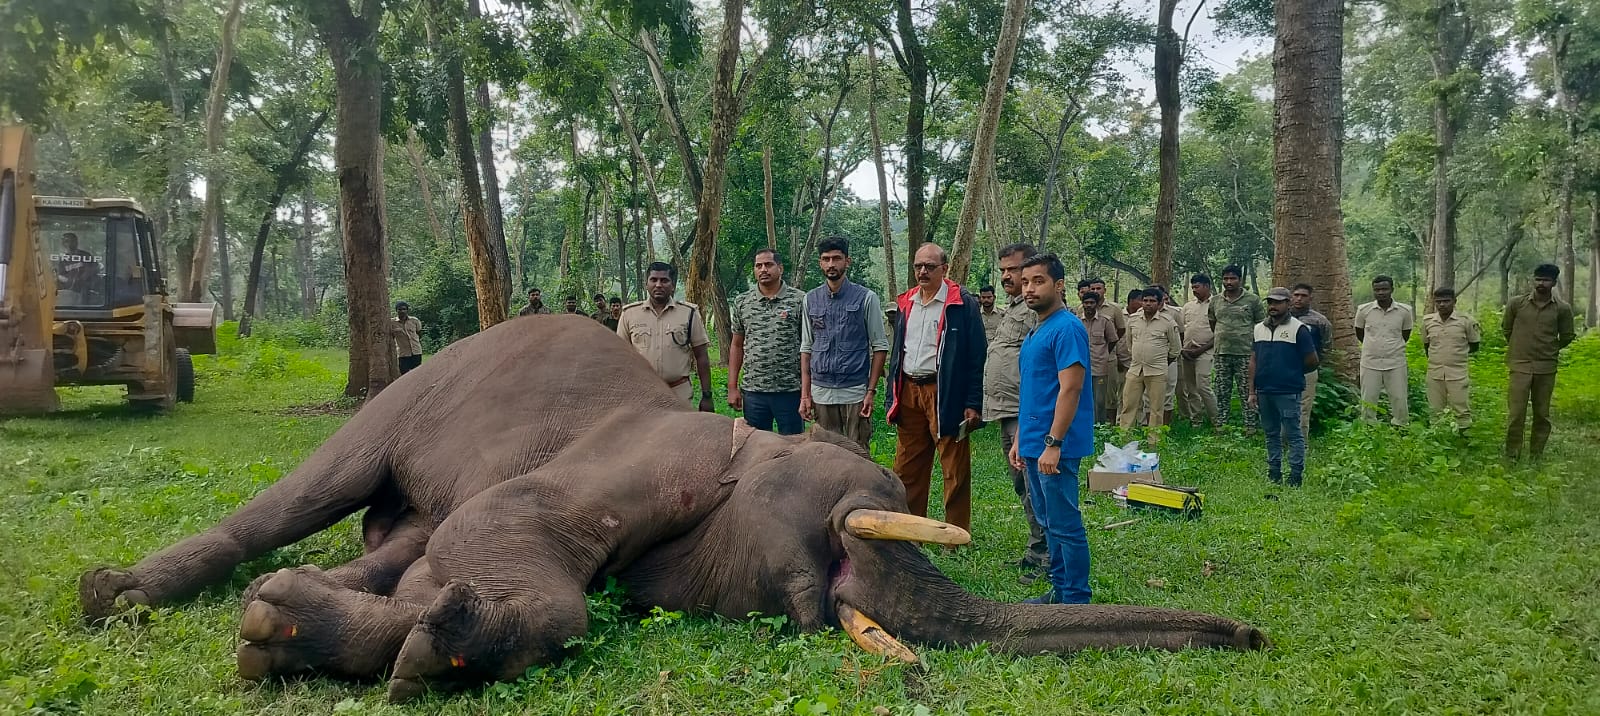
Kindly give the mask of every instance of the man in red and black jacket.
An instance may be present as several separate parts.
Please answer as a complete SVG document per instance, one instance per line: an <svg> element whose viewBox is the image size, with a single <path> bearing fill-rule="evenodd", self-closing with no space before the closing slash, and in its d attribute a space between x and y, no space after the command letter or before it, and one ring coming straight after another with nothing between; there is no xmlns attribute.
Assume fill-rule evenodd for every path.
<svg viewBox="0 0 1600 716"><path fill-rule="evenodd" d="M898 297L893 339L889 355L887 420L898 428L894 469L906 487L909 511L924 517L927 513L931 474L936 449L943 470L945 521L970 531L970 442L963 433L980 426L983 375L987 345L977 297L944 278L948 270L947 254L937 244L927 243L919 247L912 262L918 285Z"/></svg>

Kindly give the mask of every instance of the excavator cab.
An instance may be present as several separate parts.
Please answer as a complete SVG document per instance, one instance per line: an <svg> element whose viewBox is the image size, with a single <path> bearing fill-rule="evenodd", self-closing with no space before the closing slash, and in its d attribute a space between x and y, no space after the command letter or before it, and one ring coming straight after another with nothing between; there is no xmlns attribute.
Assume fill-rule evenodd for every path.
<svg viewBox="0 0 1600 716"><path fill-rule="evenodd" d="M125 385L132 405L163 409L194 399L194 378L190 353L214 353L218 308L213 303L171 303L151 224L144 211L132 199L97 199L32 195L32 143L25 127L0 127L0 414L46 412L60 406L53 388L62 385Z"/></svg>

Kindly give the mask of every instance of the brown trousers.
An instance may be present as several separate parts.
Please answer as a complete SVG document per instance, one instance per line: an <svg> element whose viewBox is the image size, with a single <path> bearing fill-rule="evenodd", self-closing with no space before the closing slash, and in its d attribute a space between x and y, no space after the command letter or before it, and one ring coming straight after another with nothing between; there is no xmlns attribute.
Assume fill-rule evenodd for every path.
<svg viewBox="0 0 1600 716"><path fill-rule="evenodd" d="M1556 377L1556 373L1536 374L1512 371L1509 375L1508 406L1508 419L1505 448L1505 455L1519 458L1521 454L1527 409L1530 399L1533 407L1532 429L1529 448L1532 457L1539 457L1543 453L1551 431L1550 408Z"/></svg>
<svg viewBox="0 0 1600 716"><path fill-rule="evenodd" d="M917 385L906 379L902 384L899 396L899 413L894 470L905 486L909 512L919 516L927 516L932 470L936 449L943 474L945 521L970 531L971 513L970 479L971 469L970 444L968 440L957 441L954 436L939 437L936 406L937 384Z"/></svg>
<svg viewBox="0 0 1600 716"><path fill-rule="evenodd" d="M870 454L871 451L871 439L874 432L874 423L872 418L860 418L860 402L844 404L814 404L815 416L815 424L826 429L840 434L854 441Z"/></svg>

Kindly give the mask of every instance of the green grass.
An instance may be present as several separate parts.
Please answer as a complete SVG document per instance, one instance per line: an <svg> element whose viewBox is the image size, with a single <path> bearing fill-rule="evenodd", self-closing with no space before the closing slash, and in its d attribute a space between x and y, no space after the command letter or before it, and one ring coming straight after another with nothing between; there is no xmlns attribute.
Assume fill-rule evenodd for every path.
<svg viewBox="0 0 1600 716"><path fill-rule="evenodd" d="M1600 713L1600 471L1592 454L1600 439L1600 337L1590 336L1570 350L1557 393L1557 431L1550 456L1538 465L1503 466L1496 455L1503 418L1504 370L1491 349L1474 364L1477 425L1466 447L1426 428L1342 427L1314 439L1308 487L1268 500L1262 446L1241 436L1173 434L1161 446L1168 482L1197 485L1207 492L1207 513L1197 521L1148 516L1112 532L1097 527L1130 517L1101 495L1086 498L1096 600L1200 609L1243 619L1264 628L1276 645L1262 653L1112 651L1028 658L922 648L927 670L886 664L857 650L837 631L799 636L776 619L741 622L645 612L608 593L591 598L593 629L579 654L555 667L532 670L521 680L396 708L385 704L381 686L312 679L257 685L237 681L232 661L241 587L257 572L302 563L337 564L360 550L353 521L254 563L190 603L155 610L146 626L86 630L76 614L76 575L95 564L125 564L211 524L295 466L341 423L342 355L228 341L222 359L202 359L199 401L158 419L123 411L115 390L66 390L67 411L51 417L0 421L0 712L184 714L749 713L1020 713ZM1019 585L1009 563L1019 557L1026 530L992 428L975 435L975 547L934 559L969 590L995 599L1018 600L1043 589ZM881 424L873 452L887 463L894 435Z"/></svg>

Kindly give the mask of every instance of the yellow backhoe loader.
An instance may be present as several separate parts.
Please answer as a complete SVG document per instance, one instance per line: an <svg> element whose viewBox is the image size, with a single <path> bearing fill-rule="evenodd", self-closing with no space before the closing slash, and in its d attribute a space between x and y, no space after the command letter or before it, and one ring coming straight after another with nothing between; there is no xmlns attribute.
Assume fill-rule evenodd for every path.
<svg viewBox="0 0 1600 716"><path fill-rule="evenodd" d="M26 126L0 126L0 414L45 413L60 408L54 387L68 385L126 385L129 404L160 410L193 400L195 385L190 353L215 353L218 306L213 303L174 303L169 298L149 220L136 202L130 199L95 199L33 195L33 141Z"/></svg>

